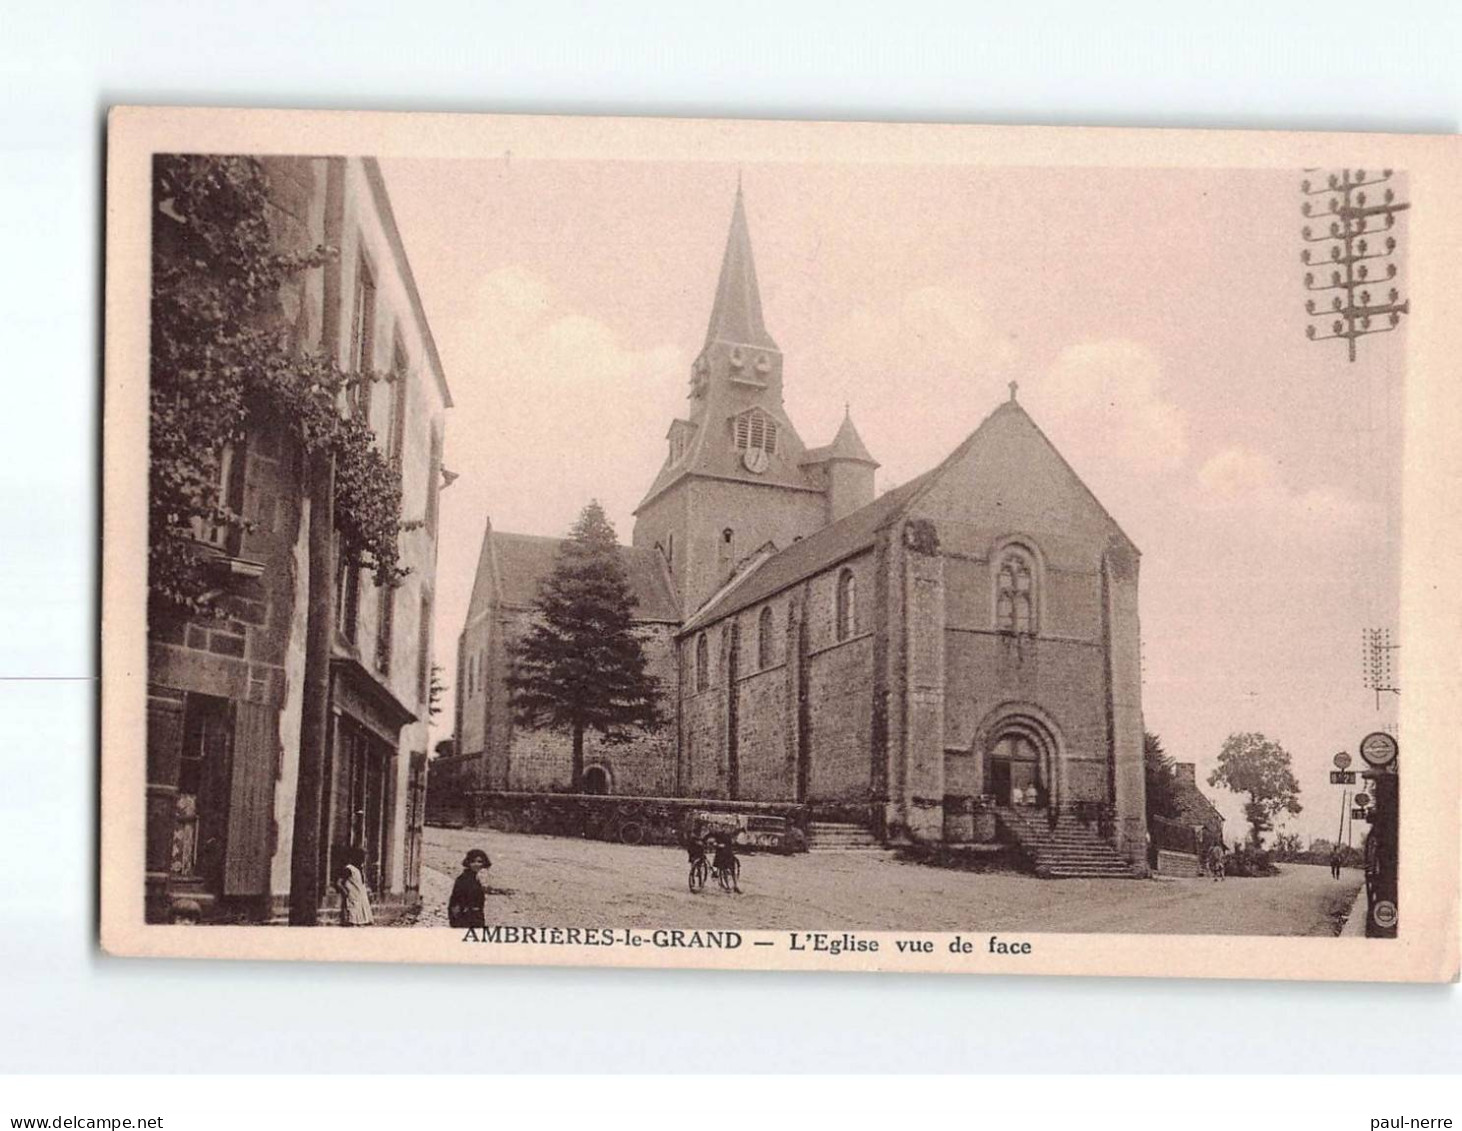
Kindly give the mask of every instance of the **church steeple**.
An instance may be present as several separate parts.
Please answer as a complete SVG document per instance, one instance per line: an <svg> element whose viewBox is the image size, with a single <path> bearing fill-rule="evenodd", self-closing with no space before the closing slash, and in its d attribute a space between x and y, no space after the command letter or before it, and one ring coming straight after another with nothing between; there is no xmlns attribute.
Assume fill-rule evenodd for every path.
<svg viewBox="0 0 1462 1131"><path fill-rule="evenodd" d="M705 342L707 348L714 342L777 349L764 324L759 290L741 186L739 178L731 222Z"/></svg>
<svg viewBox="0 0 1462 1131"><path fill-rule="evenodd" d="M704 345L692 365L687 415L671 424L665 463L636 511L635 545L673 547L675 580L687 615L718 590L738 561L768 542L781 548L817 529L825 520L826 479L819 470L802 466L805 448L783 405L783 355L765 327L744 197L738 184ZM844 460L838 467L862 468L866 465Z"/></svg>

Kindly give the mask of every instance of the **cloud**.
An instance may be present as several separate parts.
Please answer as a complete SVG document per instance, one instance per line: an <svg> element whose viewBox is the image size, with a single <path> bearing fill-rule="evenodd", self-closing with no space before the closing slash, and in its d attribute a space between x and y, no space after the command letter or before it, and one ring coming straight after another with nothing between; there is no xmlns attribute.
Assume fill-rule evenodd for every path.
<svg viewBox="0 0 1462 1131"><path fill-rule="evenodd" d="M638 349L627 346L614 326L567 307L553 288L531 272L516 266L492 271L476 286L470 312L455 342L457 405L451 421L449 462L466 477L464 495L480 496L498 528L553 533L567 526L590 496L600 497L626 540L628 514L663 459L664 406L684 383L689 361L669 343Z"/></svg>
<svg viewBox="0 0 1462 1131"><path fill-rule="evenodd" d="M880 483L883 488L923 472L945 457L998 402L1019 358L1015 341L994 322L981 295L974 289L934 283L915 286L883 302L863 303L820 327L816 338L788 357L788 406L807 444L828 443L837 427L846 398L866 444L883 465Z"/></svg>
<svg viewBox="0 0 1462 1131"><path fill-rule="evenodd" d="M1108 459L1114 459L1134 473L1170 472L1181 466L1188 452L1187 415L1165 395L1165 376L1159 359L1145 346L1125 339L1081 343L1064 349L1023 398L1036 405L1051 431L1080 437L1082 445L1097 441Z"/></svg>
<svg viewBox="0 0 1462 1131"><path fill-rule="evenodd" d="M1240 445L1232 445L1214 454L1199 469L1196 476L1199 503L1213 509L1234 511L1290 522L1299 522L1326 529L1350 529L1360 524L1366 516L1363 505L1339 489L1324 484L1297 491L1285 483L1279 466L1273 458Z"/></svg>

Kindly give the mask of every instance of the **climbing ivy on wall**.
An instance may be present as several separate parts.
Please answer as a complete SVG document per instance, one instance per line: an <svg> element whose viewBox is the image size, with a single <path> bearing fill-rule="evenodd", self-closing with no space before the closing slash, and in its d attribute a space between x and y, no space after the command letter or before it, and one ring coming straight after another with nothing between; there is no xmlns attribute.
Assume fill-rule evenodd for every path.
<svg viewBox="0 0 1462 1131"><path fill-rule="evenodd" d="M399 564L399 535L402 530L400 472L381 454L366 423L342 415L341 400L355 382L393 379L380 373L346 374L326 356L304 352L291 342L280 304L280 286L303 273L324 268L334 252L321 246L305 253L281 253L269 228L270 177L260 161L248 157L167 155L154 160L150 372L149 618L216 614L219 584L208 566L218 555L195 536L200 528L248 529L248 522L220 492L223 451L257 429L284 430L296 453L332 455L335 469L335 521L343 552L385 585L397 585L406 572Z"/></svg>

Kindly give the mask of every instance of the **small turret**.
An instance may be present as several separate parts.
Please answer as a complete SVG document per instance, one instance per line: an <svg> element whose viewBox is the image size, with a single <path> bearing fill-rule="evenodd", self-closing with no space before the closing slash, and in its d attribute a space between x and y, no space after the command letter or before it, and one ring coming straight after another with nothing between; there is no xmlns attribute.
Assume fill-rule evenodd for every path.
<svg viewBox="0 0 1462 1131"><path fill-rule="evenodd" d="M808 450L801 461L802 466L820 477L826 494L828 522L834 522L872 502L874 498L874 473L879 465L867 450L852 421L849 407L845 405L845 416L832 443L824 447Z"/></svg>

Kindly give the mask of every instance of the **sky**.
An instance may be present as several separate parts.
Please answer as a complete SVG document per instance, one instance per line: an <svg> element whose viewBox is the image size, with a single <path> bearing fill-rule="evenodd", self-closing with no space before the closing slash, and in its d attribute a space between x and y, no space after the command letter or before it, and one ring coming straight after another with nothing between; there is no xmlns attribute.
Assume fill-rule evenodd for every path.
<svg viewBox="0 0 1462 1131"><path fill-rule="evenodd" d="M1305 838L1336 836L1342 791L1327 781L1333 755L1396 721L1396 696L1376 697L1362 685L1362 629L1396 626L1399 602L1399 504L1405 329L1361 340L1355 364L1340 343L1305 339L1300 170L1043 168L838 164L524 160L508 155L496 160L382 160L389 193L453 395L444 463L461 477L443 494L435 655L450 680L484 528L562 537L588 499L599 498L626 543L637 504L665 458L665 429L685 410L690 365L703 342L738 179L742 179L767 328L784 353L786 411L809 447L830 442L846 406L875 458L880 493L934 466L1005 399L1014 380L1022 403L1140 549L1145 723L1177 760L1196 763L1203 782L1229 733L1258 730L1291 752L1305 810L1282 825ZM1230 840L1242 834L1242 798L1205 787L1224 813Z"/></svg>

